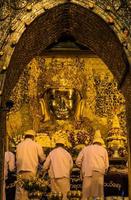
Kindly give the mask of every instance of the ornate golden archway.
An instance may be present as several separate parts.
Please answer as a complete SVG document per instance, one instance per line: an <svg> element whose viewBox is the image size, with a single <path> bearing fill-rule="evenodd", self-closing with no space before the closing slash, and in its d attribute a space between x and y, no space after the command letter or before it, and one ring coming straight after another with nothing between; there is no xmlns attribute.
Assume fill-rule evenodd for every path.
<svg viewBox="0 0 131 200"><path fill-rule="evenodd" d="M2 67L1 68L1 105L3 108L10 95L12 90L17 82L23 69L35 55L37 55L52 43L57 41L61 35L72 35L79 43L83 44L91 49L105 62L116 79L119 86L123 92L126 100L127 112L127 123L129 131L131 130L129 123L131 116L131 108L130 102L131 90L130 86L131 84L129 64L130 54L130 33L128 29L128 22L127 24L121 21L117 12L122 8L122 4L112 5L107 1L103 4L98 1L90 1L87 3L86 1L72 0L68 1L60 0L56 2L52 0L48 1L43 0L38 3L34 2L30 3L24 0L25 4L21 4L23 1L15 1L10 4L10 13L6 13L2 10L6 6L4 2L2 4L1 10L3 14L0 20L5 30L5 34L2 35L1 51L0 54L1 58L0 62ZM0 144L3 150L5 127L5 112L2 112L0 117L2 122L0 125L1 129L1 142ZM129 175L129 195L131 197L130 177ZM129 135L129 144L131 144L130 133ZM16 15L12 15L15 11ZM129 167L129 173L130 175L130 165ZM129 161L130 159L130 152L129 154ZM3 155L4 150L1 154Z"/></svg>

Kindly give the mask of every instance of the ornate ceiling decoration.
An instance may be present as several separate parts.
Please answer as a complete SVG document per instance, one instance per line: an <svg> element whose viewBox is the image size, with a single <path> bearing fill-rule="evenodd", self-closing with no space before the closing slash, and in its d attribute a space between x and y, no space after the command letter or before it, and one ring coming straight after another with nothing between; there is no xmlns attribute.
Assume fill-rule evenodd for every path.
<svg viewBox="0 0 131 200"><path fill-rule="evenodd" d="M131 32L131 26L130 28L131 21L131 14L130 16L131 10L131 1L129 0L96 0L96 4L97 4L107 12L109 12L115 15L118 19L122 23L129 28Z"/></svg>
<svg viewBox="0 0 131 200"><path fill-rule="evenodd" d="M113 25L115 19L119 22L118 23L122 24L122 29L126 37L131 33L131 14L130 16L131 10L131 0L92 0L88 1L88 2L84 0L81 0L79 4L81 5L83 4L93 10L94 10L96 6L100 8L104 11L102 15L104 15L104 13L108 14L110 16L109 19L108 23ZM43 10L44 8L45 10L44 5L49 4L54 4L54 1L38 0L12 0L1 0L0 7L0 27L1 25L0 35L1 39L0 48L2 47L5 39L8 34L9 34L11 22L15 19L16 19L19 14L22 15L26 14L27 12L31 12L32 9L35 4L41 2L43 5ZM64 1L60 1L59 0L60 4L69 2L78 4L78 1L73 0L67 1L68 0Z"/></svg>
<svg viewBox="0 0 131 200"><path fill-rule="evenodd" d="M24 49L26 51L28 47L28 52L34 50L33 55L36 51L32 48L38 49L41 43L34 36L34 34L41 36L41 40L44 40L43 36L42 31L47 35L50 41L48 45L53 41L53 37L57 39L63 31L72 33L78 37L78 31L76 34L76 25L79 30L79 23L83 23L86 27L89 25L88 21L89 19L85 17L88 11L89 18L93 17L95 26L93 36L95 35L95 39L99 38L105 42L112 50L113 42L111 36L109 41L107 35L99 36L98 30L101 30L104 35L105 26L111 30L112 35L116 34L119 40L113 44L117 46L119 41L120 41L119 49L122 53L117 56L121 59L126 60L124 52L126 52L128 58L131 59L131 37L130 39L131 28L130 24L131 22L131 18L130 14L131 10L131 0L88 0L90 1L84 0L24 0L1 0L0 5L0 39L1 37L0 46L0 64L2 68L1 71L6 71L9 65L12 56L14 51L18 45L20 39L23 33L27 34L28 32L30 38L34 38L35 42L33 42L34 46L28 41L28 45L25 44ZM40 16L43 20L43 16L45 16L44 21L46 18L46 31L42 26L44 22L41 22L41 26L39 28L40 31L37 33L38 25L36 28L36 17L40 21ZM117 62L120 74L126 73L121 61ZM93 41L92 40L93 37L89 38L86 33L87 38L85 39L92 45ZM55 24L51 24L55 21L56 15L58 20L54 23L58 23L56 28L58 31L54 29ZM52 15L52 22L49 24L49 18L50 12ZM31 24L35 24L33 27L32 35L30 35ZM88 35L92 34L92 26L88 28L89 32ZM104 56L106 57L105 50L101 50ZM96 48L99 49L99 41L96 45ZM81 34L85 34L86 29L82 29L84 30ZM128 63L124 62L128 69ZM39 52L43 47L43 46L39 48ZM101 22L102 20L103 26L101 27ZM84 40L81 39L81 45ZM123 67L119 69L119 65ZM114 59L111 61L114 63ZM102 59L104 58L99 55ZM20 51L20 56L22 53ZM112 63L109 64L112 66ZM55 12L60 11L57 13ZM11 74L11 72L8 73Z"/></svg>

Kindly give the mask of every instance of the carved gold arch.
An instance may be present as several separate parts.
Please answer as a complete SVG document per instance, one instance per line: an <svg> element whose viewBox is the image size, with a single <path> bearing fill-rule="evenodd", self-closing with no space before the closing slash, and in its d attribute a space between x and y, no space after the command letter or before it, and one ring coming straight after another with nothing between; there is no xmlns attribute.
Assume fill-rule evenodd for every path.
<svg viewBox="0 0 131 200"><path fill-rule="evenodd" d="M119 85L122 85L123 94L125 95L126 99L128 122L129 122L131 117L130 95L130 84L131 84L129 68L131 47L128 12L123 7L119 0L117 0L117 4L111 4L110 1L91 1L81 0L83 1L75 0L67 0L52 1L54 0L46 1L44 0L39 2L35 1L29 2L23 0L19 1L16 0L9 5L8 5L10 9L8 13L4 11L7 2L2 1L1 8L2 16L1 14L0 22L5 31L1 38L0 53L0 62L1 70L0 77L1 83L0 92L1 104L3 108L6 102L10 95L13 88L18 80L21 73L26 65L32 59L35 54L38 54L49 45L53 42L57 40L60 36L63 30L65 33L69 33L75 36L75 38L79 40L79 42L93 48L98 54L103 60L108 62L107 65L114 75ZM99 54L100 50L99 46L101 42L96 47L90 39L88 42L88 38L86 32L87 28L83 28L79 34L78 30L80 27L78 22L79 18L75 18L75 14L83 17L88 14L93 17L94 15L101 25L103 30L105 24L108 28L106 30L111 33L109 36L113 35L114 40L112 44L105 41L108 39L108 35L101 34L99 33L100 38L103 37L103 39L106 43L106 45L103 44L102 47L107 45L109 50L113 52L110 56L102 48L100 55ZM53 35L53 30L50 35L44 30L45 35L47 35L47 42L42 38L44 42L41 47L40 42L36 43L38 46L35 50L36 44L27 46L24 39L30 32L31 25L34 28L37 23L40 19L47 20L49 16L50 21L51 22L46 28L56 27L61 29ZM76 19L78 20L76 26L68 27L68 23L62 24L62 22L60 26L56 23L54 27L51 23L52 16L56 17L56 10L59 11L63 9L62 13L60 13L61 16L56 18L59 23L63 13L68 13L68 18L64 20L67 23L71 16L71 20L69 24L74 25ZM5 127L5 113L1 112L0 115L0 119L2 122L0 125L2 139L0 144L3 150ZM21 50L27 52L31 52L32 48L33 52L28 54L28 58L25 57L26 54L20 54ZM96 38L94 34L95 30L91 27L92 35L95 41ZM119 15L119 10L120 12L122 7L124 14ZM83 25L87 26L86 21L83 21ZM22 60L18 59L17 55L21 56ZM118 50L119 54L112 55ZM116 59L120 65L117 66ZM3 155L3 151L1 151L1 158ZM128 123L129 130L131 130L129 123ZM2 167L3 160L1 160L1 165ZM119 63L119 57L122 60ZM12 16L15 11L16 15ZM126 5L130 8L130 4ZM73 12L73 16L69 14ZM31 37L36 40L36 37ZM80 38L82 34L84 37ZM130 134L129 136L129 142L130 140ZM131 189L130 191L130 197L131 195ZM97 28L97 23L95 25ZM88 34L91 35L91 32ZM126 93L125 91L129 91ZM21 3L26 2L23 4ZM114 66L113 61L115 64Z"/></svg>

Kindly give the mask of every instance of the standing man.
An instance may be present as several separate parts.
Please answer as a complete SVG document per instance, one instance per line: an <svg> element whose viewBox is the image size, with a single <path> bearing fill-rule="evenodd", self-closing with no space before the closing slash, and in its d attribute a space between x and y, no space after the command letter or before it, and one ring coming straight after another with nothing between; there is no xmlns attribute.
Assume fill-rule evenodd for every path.
<svg viewBox="0 0 131 200"><path fill-rule="evenodd" d="M56 144L56 148L55 149L51 151L47 157L43 167L44 170L48 170L49 175L51 183L51 191L54 192L61 192L63 195L63 200L67 200L67 194L70 189L70 176L71 170L73 166L73 161L71 156L64 148L64 141L61 137L61 139L57 140Z"/></svg>
<svg viewBox="0 0 131 200"><path fill-rule="evenodd" d="M5 189L6 183L5 183L8 178L8 176L9 170L11 172L15 171L15 155L10 151L6 151L5 153L4 168L4 185L3 190L4 188L3 195L3 200L6 200L6 196Z"/></svg>
<svg viewBox="0 0 131 200"><path fill-rule="evenodd" d="M94 137L93 144L86 147L80 152L76 160L76 165L81 169L83 181L82 190L82 200L86 200L91 197L98 198L103 198L104 196L104 175L107 170L109 166L109 164L108 155L106 150L103 146L104 142L102 138L101 137L100 130L97 130Z"/></svg>
<svg viewBox="0 0 131 200"><path fill-rule="evenodd" d="M29 180L33 178L37 174L37 170L39 162L43 162L45 159L45 155L44 155L42 147L37 143L34 140L35 135L35 131L33 130L27 130L25 133L25 140L18 144L18 145L16 149L16 160L17 174L20 178L25 180L25 179ZM16 187L16 200L28 200L28 192L21 187L18 181L18 183Z"/></svg>

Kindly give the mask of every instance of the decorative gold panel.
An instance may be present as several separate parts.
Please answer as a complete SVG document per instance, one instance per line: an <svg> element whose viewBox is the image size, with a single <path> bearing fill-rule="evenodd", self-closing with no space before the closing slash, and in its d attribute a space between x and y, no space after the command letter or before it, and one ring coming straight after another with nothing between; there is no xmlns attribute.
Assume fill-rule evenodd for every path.
<svg viewBox="0 0 131 200"><path fill-rule="evenodd" d="M118 117L121 128L126 136L125 104L124 98L118 89L114 78L102 60L96 57L76 56L68 57L70 56L56 56L40 56L33 59L23 71L23 73L20 78L10 97L15 103L11 111L7 117L7 130L9 138L15 145L23 136L24 130L33 128L37 133L37 139L44 147L53 146L53 143L49 141L57 132L64 131L68 132L69 131L77 132L76 130L86 131L91 140L95 130L100 129L105 142L112 124L112 120L115 113ZM52 92L57 91L58 96L65 90L69 92L73 90L79 94L79 99L76 111L74 112L74 116L68 117L68 115L62 119L53 116L53 112L49 110L50 108L49 104L50 100L46 94L52 87ZM64 103L64 107L67 100L64 94L61 98ZM71 104L71 99L68 99L69 103Z"/></svg>

